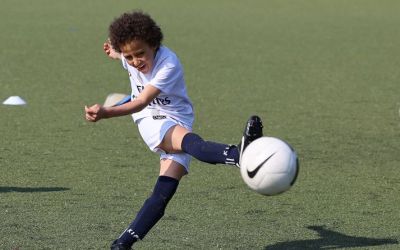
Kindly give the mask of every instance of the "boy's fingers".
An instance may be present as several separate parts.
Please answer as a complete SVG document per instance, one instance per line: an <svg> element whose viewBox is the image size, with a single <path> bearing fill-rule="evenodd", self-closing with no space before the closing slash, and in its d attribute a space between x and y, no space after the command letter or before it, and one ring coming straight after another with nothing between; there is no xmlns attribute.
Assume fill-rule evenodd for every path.
<svg viewBox="0 0 400 250"><path fill-rule="evenodd" d="M88 114L93 114L94 113L93 109L89 108L90 107L85 106L85 112Z"/></svg>
<svg viewBox="0 0 400 250"><path fill-rule="evenodd" d="M92 115L97 113L96 110L94 110L90 107L85 106L85 111L87 115Z"/></svg>
<svg viewBox="0 0 400 250"><path fill-rule="evenodd" d="M95 121L96 119L97 118L90 115L86 115L86 120L89 121Z"/></svg>

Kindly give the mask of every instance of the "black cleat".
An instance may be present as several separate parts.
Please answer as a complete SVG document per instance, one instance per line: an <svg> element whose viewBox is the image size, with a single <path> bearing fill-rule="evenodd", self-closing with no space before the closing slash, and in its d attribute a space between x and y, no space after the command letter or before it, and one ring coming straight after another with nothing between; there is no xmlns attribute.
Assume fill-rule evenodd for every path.
<svg viewBox="0 0 400 250"><path fill-rule="evenodd" d="M112 244L111 246L111 250L132 250L132 248L131 247L118 242L116 239Z"/></svg>
<svg viewBox="0 0 400 250"><path fill-rule="evenodd" d="M238 146L239 152L239 164L240 164L242 156L243 153L246 147L253 141L263 136L263 127L262 123L261 118L255 115L253 115L248 119L243 135L242 139Z"/></svg>

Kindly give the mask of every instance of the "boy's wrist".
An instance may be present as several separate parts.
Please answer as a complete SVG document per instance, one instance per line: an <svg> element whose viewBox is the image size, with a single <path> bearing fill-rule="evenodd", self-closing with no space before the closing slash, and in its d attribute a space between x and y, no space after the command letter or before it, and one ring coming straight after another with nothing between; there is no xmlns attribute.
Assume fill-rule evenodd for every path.
<svg viewBox="0 0 400 250"><path fill-rule="evenodd" d="M110 111L108 107L103 107L102 114L101 118L102 117L104 119L110 118L111 117L110 115Z"/></svg>

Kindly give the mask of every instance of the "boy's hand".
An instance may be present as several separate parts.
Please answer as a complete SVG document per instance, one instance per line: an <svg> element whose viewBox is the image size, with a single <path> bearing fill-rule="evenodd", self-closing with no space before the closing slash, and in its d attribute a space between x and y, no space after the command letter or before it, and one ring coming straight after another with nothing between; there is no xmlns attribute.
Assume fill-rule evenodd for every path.
<svg viewBox="0 0 400 250"><path fill-rule="evenodd" d="M109 40L109 38L103 45L103 49L107 55L109 57L113 59L121 59L121 57L120 53L116 52L112 46Z"/></svg>
<svg viewBox="0 0 400 250"><path fill-rule="evenodd" d="M106 118L106 112L104 107L98 104L96 104L90 107L85 106L85 116L86 120L91 122L95 122L103 118Z"/></svg>

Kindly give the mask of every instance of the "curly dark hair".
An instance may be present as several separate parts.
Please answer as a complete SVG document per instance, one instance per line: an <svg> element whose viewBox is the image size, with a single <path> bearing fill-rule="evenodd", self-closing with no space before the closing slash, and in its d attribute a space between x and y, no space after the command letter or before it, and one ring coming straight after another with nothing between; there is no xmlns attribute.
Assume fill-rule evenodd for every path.
<svg viewBox="0 0 400 250"><path fill-rule="evenodd" d="M147 43L149 46L158 48L160 47L163 36L161 29L149 15L140 11L135 11L123 14L112 22L109 27L109 38L112 46L117 52L121 52L120 47L134 40L141 40Z"/></svg>

